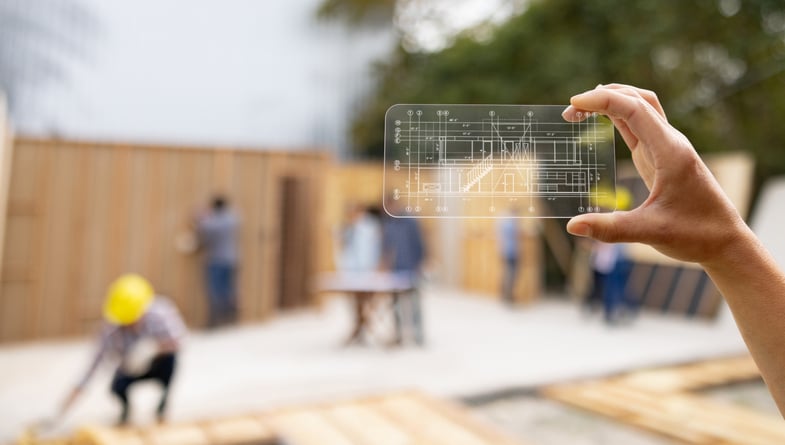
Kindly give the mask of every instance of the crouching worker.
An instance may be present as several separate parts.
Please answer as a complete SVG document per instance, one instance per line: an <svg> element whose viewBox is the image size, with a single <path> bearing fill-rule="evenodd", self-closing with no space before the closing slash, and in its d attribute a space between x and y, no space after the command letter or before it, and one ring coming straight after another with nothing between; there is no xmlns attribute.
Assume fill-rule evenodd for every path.
<svg viewBox="0 0 785 445"><path fill-rule="evenodd" d="M152 287L148 281L137 275L124 275L112 283L108 290L103 309L105 322L100 335L98 348L87 371L79 383L71 392L61 407L61 416L66 412L80 395L102 360L112 360L116 368L111 385L111 391L121 403L121 412L118 423L122 425L127 423L130 415L129 388L138 381L151 380L158 382L162 388L162 395L157 408L156 417L159 422L164 420L170 385L175 370L177 353L187 330L176 307L168 298L155 295Z"/></svg>

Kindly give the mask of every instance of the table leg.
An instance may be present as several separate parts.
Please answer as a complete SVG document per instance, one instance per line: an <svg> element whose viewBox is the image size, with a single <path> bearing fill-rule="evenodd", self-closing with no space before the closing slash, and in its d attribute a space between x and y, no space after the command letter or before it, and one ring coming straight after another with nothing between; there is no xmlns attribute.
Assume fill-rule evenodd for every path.
<svg viewBox="0 0 785 445"><path fill-rule="evenodd" d="M367 292L357 292L351 295L355 304L355 323L352 331L345 343L347 345L354 343L361 343L363 340L363 334L368 324L368 316L367 312L368 302L370 301L371 293Z"/></svg>

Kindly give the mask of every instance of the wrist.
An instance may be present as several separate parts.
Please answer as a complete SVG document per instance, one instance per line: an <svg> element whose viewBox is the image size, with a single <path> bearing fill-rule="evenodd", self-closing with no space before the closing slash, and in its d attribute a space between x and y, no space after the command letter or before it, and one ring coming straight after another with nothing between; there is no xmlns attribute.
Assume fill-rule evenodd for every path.
<svg viewBox="0 0 785 445"><path fill-rule="evenodd" d="M738 269L742 265L756 262L754 258L759 258L761 250L765 250L758 239L749 227L740 219L733 229L719 240L717 248L711 255L699 263L707 272L731 272Z"/></svg>

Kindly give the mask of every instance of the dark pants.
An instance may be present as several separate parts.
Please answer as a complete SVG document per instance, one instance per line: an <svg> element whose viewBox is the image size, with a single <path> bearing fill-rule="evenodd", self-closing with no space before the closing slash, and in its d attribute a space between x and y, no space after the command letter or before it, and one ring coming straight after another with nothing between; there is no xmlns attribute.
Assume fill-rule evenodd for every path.
<svg viewBox="0 0 785 445"><path fill-rule="evenodd" d="M222 324L234 322L236 318L235 275L235 265L223 263L209 263L206 267L206 274L209 303L208 326L213 327L218 326Z"/></svg>
<svg viewBox="0 0 785 445"><path fill-rule="evenodd" d="M584 301L584 306L591 311L593 311L606 303L605 296L608 278L608 274L599 272L595 270L593 272L593 285L589 293Z"/></svg>
<svg viewBox="0 0 785 445"><path fill-rule="evenodd" d="M504 257L504 268L502 286L502 297L504 302L512 305L515 301L514 290L515 292L515 284L517 280L518 266L518 257Z"/></svg>
<svg viewBox="0 0 785 445"><path fill-rule="evenodd" d="M611 272L607 274L594 271L594 285L592 290L584 304L588 309L593 310L602 305L604 312L605 320L610 323L618 322L620 316L633 314L637 309L637 305L635 301L627 295L625 291L631 265L628 261L619 261Z"/></svg>
<svg viewBox="0 0 785 445"><path fill-rule="evenodd" d="M618 261L611 273L607 276L605 285L604 296L604 302L605 316L607 321L611 322L615 321L623 313L632 313L637 309L637 305L628 294L627 296L626 287L632 265L630 261L622 259Z"/></svg>
<svg viewBox="0 0 785 445"><path fill-rule="evenodd" d="M130 409L128 397L128 390L131 385L137 382L147 380L153 380L159 382L162 387L162 396L157 409L157 414L159 419L163 418L165 412L169 391L171 379L173 375L176 363L176 355L172 353L158 355L154 358L148 370L144 374L136 376L131 376L124 373L119 368L115 374L111 386L111 392L118 397L122 405L122 409L119 423L123 424L127 422Z"/></svg>

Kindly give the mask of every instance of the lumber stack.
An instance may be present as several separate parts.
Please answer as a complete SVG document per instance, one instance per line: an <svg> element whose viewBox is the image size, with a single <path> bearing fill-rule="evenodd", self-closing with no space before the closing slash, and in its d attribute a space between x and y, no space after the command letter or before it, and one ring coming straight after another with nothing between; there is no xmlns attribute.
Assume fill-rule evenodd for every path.
<svg viewBox="0 0 785 445"><path fill-rule="evenodd" d="M610 378L557 385L545 388L542 392L547 397L606 416L627 424L643 428L672 438L687 444L706 445L715 444L772 445L785 443L785 424L778 416L757 411L741 406L720 402L701 395L695 391L712 387L759 379L760 375L751 357L739 357L666 368L638 371Z"/></svg>
<svg viewBox="0 0 785 445"><path fill-rule="evenodd" d="M180 424L159 425L148 428L125 428L91 427L83 428L70 438L47 442L29 440L19 445L272 445L276 444L299 445L404 445L408 444L457 445L522 445L476 419L462 406L414 392L404 392L351 400L290 407L249 416Z"/></svg>

